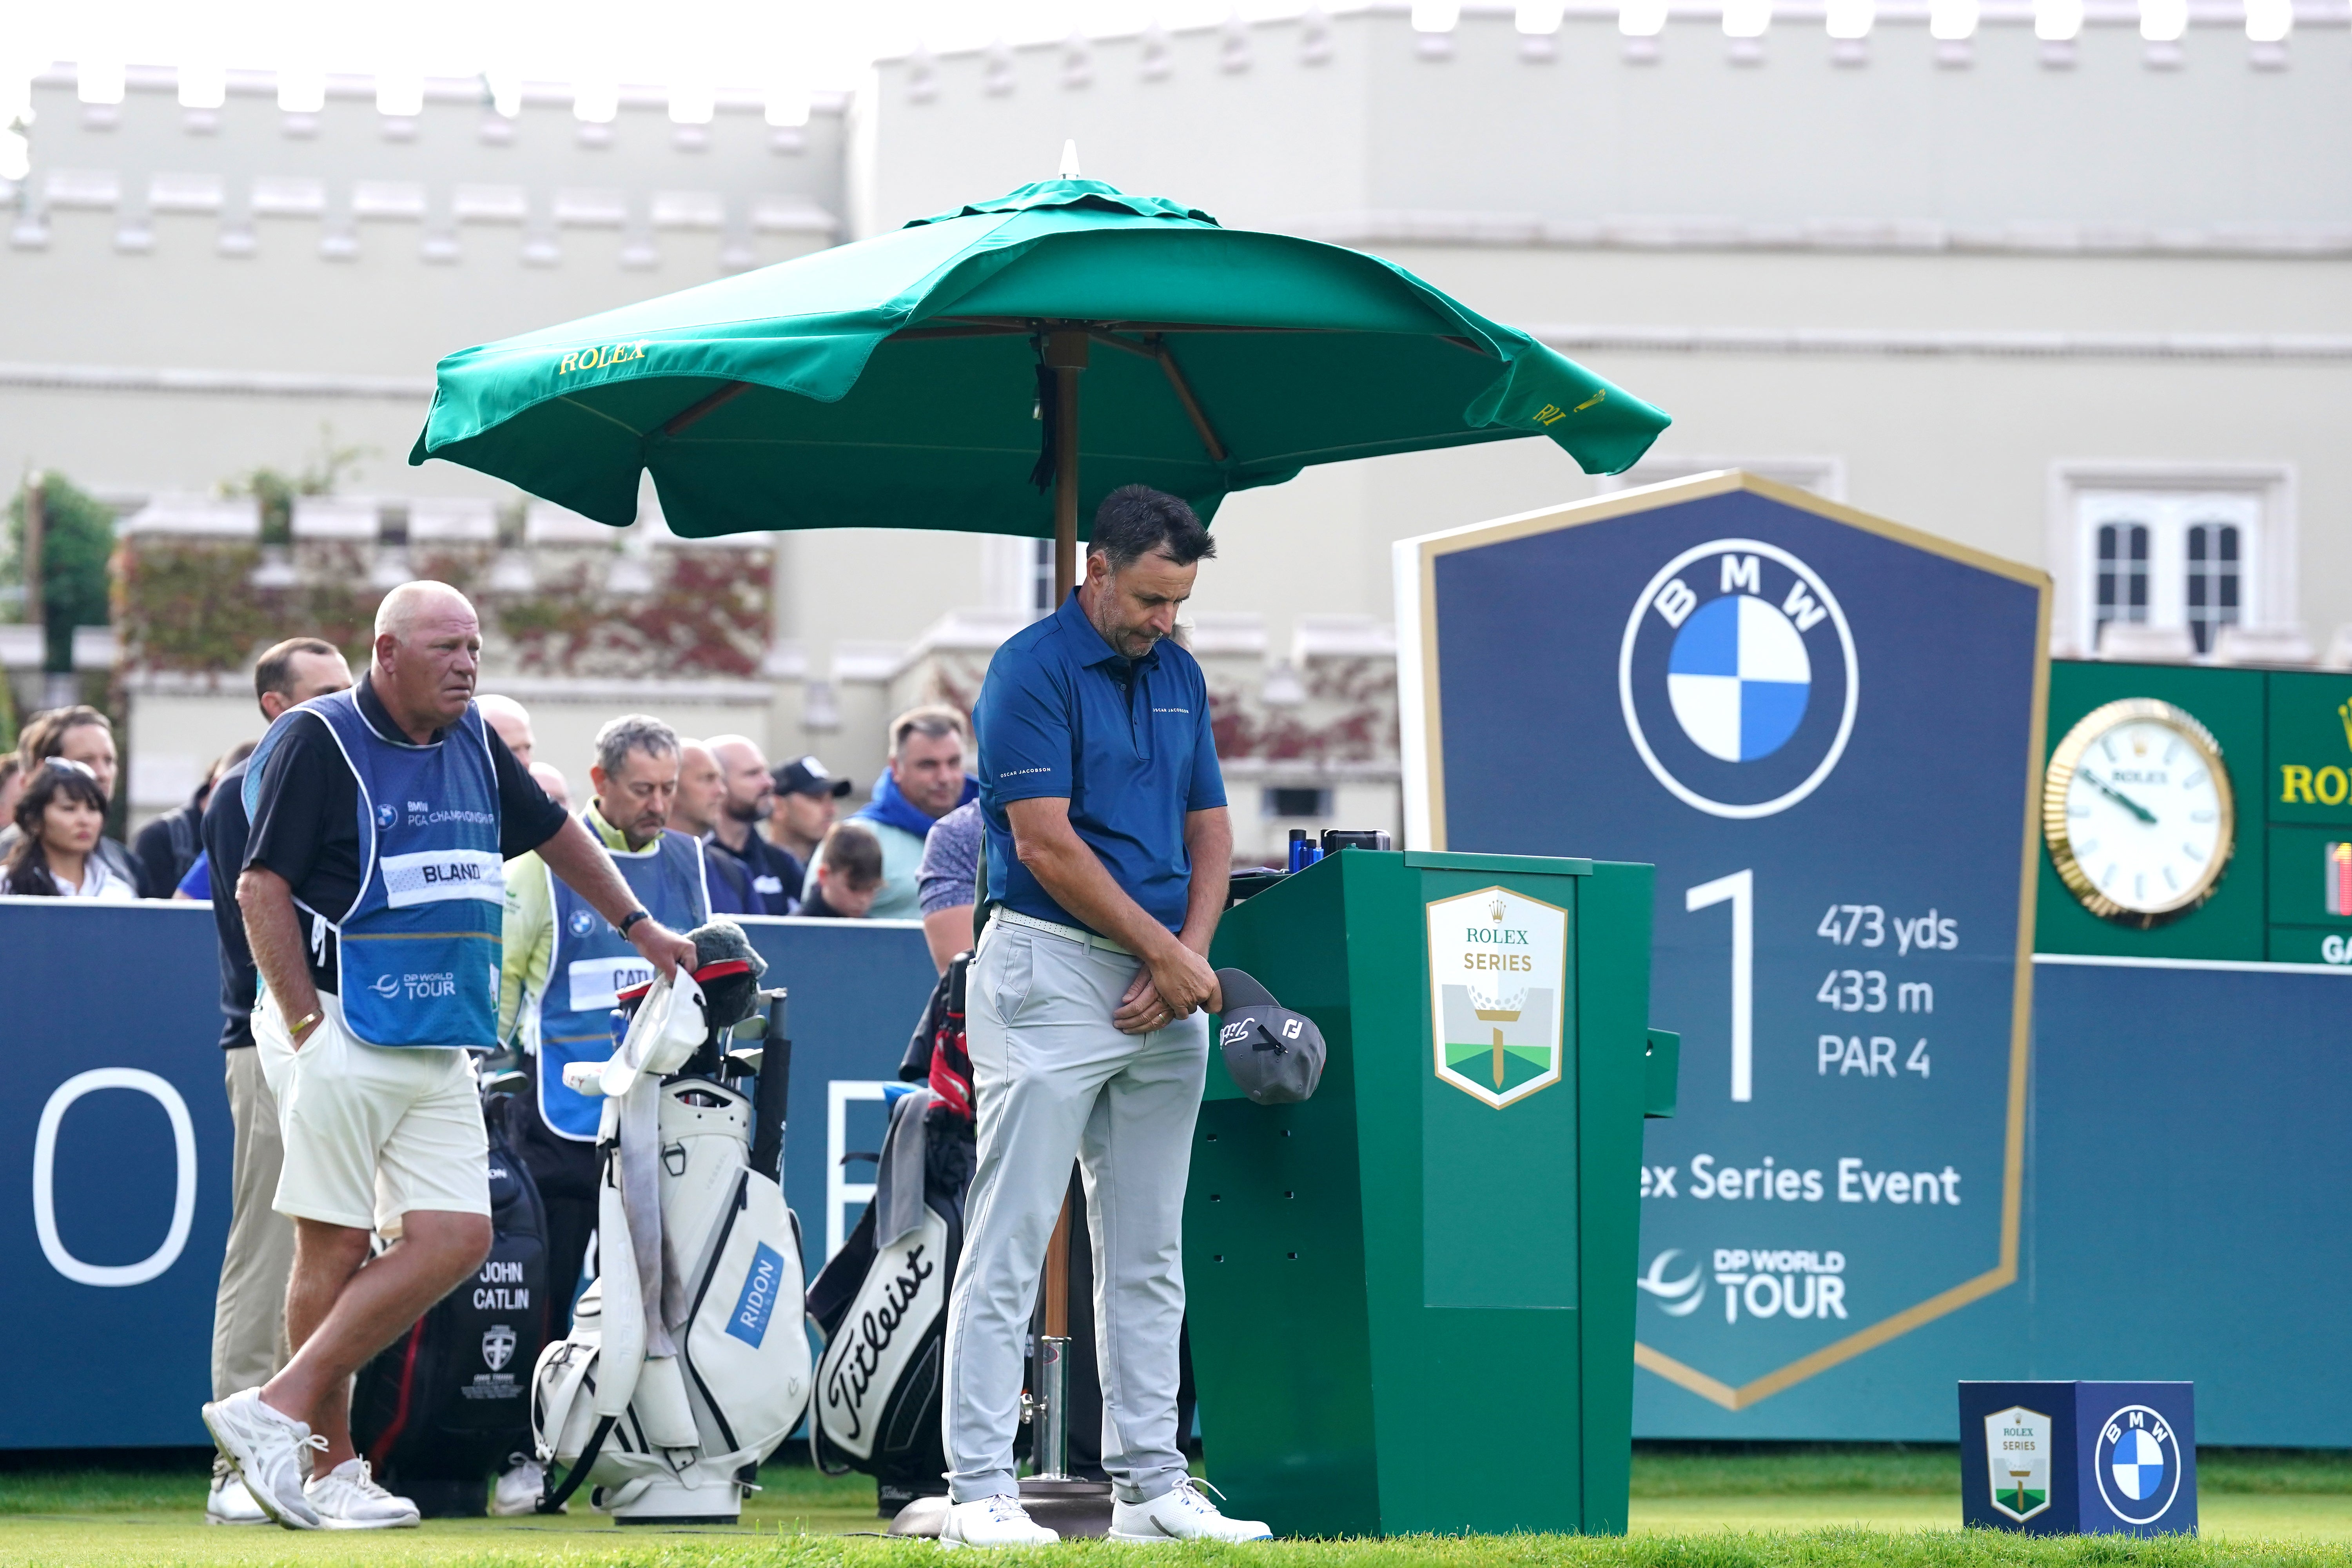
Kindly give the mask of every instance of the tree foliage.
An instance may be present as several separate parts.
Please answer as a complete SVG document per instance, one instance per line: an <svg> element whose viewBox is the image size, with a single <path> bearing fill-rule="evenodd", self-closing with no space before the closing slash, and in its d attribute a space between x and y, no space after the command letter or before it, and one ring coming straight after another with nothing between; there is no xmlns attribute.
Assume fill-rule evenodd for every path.
<svg viewBox="0 0 2352 1568"><path fill-rule="evenodd" d="M110 624L108 561L113 548L116 516L111 508L53 473L46 476L43 491L42 602L47 635L45 667L49 671L70 671L73 627ZM0 581L23 587L26 491L21 486L10 500L8 517L9 552Z"/></svg>

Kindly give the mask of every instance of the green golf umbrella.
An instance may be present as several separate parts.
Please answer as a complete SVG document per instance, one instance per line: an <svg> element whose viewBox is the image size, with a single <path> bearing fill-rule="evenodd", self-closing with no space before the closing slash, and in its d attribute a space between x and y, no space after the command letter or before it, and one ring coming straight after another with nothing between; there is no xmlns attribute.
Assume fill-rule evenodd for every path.
<svg viewBox="0 0 2352 1568"><path fill-rule="evenodd" d="M1400 268L1360 252L1285 236L1225 228L1205 213L1087 179L1045 181L856 243L447 356L412 463L443 457L613 525L635 521L641 469L652 472L667 524L684 536L825 527L928 528L1061 538L1066 572L1077 524L1112 488L1139 481L1186 498L1205 520L1229 491L1283 482L1311 464L1531 436L1549 437L1591 473L1630 467L1668 423L1667 416L1517 331L1487 321Z"/></svg>

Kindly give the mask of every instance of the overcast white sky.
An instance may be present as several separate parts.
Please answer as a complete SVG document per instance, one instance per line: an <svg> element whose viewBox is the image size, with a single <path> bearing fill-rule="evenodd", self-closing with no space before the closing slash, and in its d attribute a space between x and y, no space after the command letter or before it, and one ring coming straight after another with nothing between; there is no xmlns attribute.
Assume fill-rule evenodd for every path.
<svg viewBox="0 0 2352 1568"><path fill-rule="evenodd" d="M1154 20L1170 26L1300 13L1303 0L0 0L0 68L7 77L0 100L38 63L55 59L408 75L515 75L532 79L760 88L782 81L816 89L854 88L871 59L923 44L934 50L1065 37L1076 27L1095 35L1134 30Z"/></svg>

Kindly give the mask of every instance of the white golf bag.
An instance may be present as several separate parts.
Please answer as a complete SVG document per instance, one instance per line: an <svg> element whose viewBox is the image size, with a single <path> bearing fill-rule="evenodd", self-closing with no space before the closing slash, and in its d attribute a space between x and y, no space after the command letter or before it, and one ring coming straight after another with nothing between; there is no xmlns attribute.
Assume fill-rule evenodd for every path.
<svg viewBox="0 0 2352 1568"><path fill-rule="evenodd" d="M804 1328L799 1227L775 1181L748 1164L753 1110L748 1097L716 1079L686 1076L661 1083L658 1048L620 1098L607 1101L595 1280L582 1296L570 1335L543 1351L535 1371L530 1415L540 1458L566 1472L543 1506L551 1509L587 1484L594 1503L625 1523L705 1522L739 1516L745 1472L765 1458L796 1426L807 1401L813 1363Z"/></svg>

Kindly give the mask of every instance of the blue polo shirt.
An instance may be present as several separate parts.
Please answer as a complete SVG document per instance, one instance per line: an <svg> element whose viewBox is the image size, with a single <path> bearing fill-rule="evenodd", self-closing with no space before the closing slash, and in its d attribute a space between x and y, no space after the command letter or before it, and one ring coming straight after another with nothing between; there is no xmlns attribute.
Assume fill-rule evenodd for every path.
<svg viewBox="0 0 2352 1568"><path fill-rule="evenodd" d="M1017 858L1005 809L1011 802L1044 797L1067 798L1071 824L1124 891L1173 932L1183 927L1192 869L1183 837L1187 813L1225 805L1202 672L1188 651L1164 639L1141 659L1129 661L1107 644L1087 619L1074 591L1056 612L1011 637L994 655L973 710L991 898L1017 912L1066 925L1085 924L1057 904Z"/></svg>

